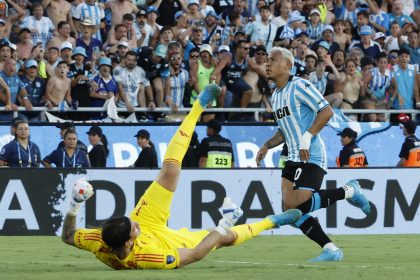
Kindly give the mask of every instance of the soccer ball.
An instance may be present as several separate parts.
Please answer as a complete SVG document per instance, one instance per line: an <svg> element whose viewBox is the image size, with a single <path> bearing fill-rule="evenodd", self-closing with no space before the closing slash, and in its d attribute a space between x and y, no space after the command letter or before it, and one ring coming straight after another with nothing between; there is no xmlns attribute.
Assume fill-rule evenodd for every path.
<svg viewBox="0 0 420 280"><path fill-rule="evenodd" d="M91 197L94 193L92 185L83 178L81 178L75 182L72 192L72 196L75 201L77 202L81 202L85 201Z"/></svg>

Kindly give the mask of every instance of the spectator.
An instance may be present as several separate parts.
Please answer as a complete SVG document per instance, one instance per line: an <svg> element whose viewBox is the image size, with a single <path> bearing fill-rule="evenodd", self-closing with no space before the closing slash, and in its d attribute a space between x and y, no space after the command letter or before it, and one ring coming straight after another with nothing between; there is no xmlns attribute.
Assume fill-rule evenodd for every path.
<svg viewBox="0 0 420 280"><path fill-rule="evenodd" d="M391 71L393 66L398 64L398 56L399 50L390 50L389 53L388 60L389 58L389 63L388 67Z"/></svg>
<svg viewBox="0 0 420 280"><path fill-rule="evenodd" d="M72 21L71 15L72 9L72 7L70 3L64 0L42 0L42 4L45 9L46 9L48 17L50 18L55 28L56 27L58 26L60 22Z"/></svg>
<svg viewBox="0 0 420 280"><path fill-rule="evenodd" d="M345 54L346 53L342 50L338 50L333 53L333 60L334 65L337 69L340 72L344 72Z"/></svg>
<svg viewBox="0 0 420 280"><path fill-rule="evenodd" d="M369 18L372 25L375 30L381 32L386 33L389 26L389 21L387 13L381 10L376 1L372 0L366 0L367 5L368 4L370 12Z"/></svg>
<svg viewBox="0 0 420 280"><path fill-rule="evenodd" d="M60 137L62 139L64 139L64 136L67 130L72 130L76 131L76 128L73 123L69 122L63 122L65 123L60 123L59 125L55 126L60 129L60 133L59 131ZM82 141L78 140L77 139L76 147L77 149L82 150L86 153L87 153L87 147ZM58 144L57 149L60 149L64 147L64 142L63 140Z"/></svg>
<svg viewBox="0 0 420 280"><path fill-rule="evenodd" d="M93 59L94 60L99 57L99 52L101 49L101 41L98 39L94 37L95 31L95 26L91 19L87 18L80 22L79 23L79 29L82 34L81 35L76 41L76 46L84 48L86 52L86 61L91 61L94 63Z"/></svg>
<svg viewBox="0 0 420 280"><path fill-rule="evenodd" d="M135 29L133 25L134 18L132 14L125 14L123 17L123 21L119 24L115 25L108 34L108 38L106 43L104 44L104 48L111 46L113 46L119 42L120 41L125 40L127 41L129 45L129 49L132 49L137 47L137 42L136 33Z"/></svg>
<svg viewBox="0 0 420 280"><path fill-rule="evenodd" d="M8 86L10 91L10 101L5 99L0 101L4 104L10 104L9 108L16 108L16 104L20 104L24 106L28 112L32 109L32 105L30 101L24 85L16 72L16 62L10 58L5 61L4 67L4 71L0 72L0 76L5 82ZM5 113L0 113L0 120L10 121L12 118L12 114L7 112L3 112ZM27 118L22 115L25 120Z"/></svg>
<svg viewBox="0 0 420 280"><path fill-rule="evenodd" d="M63 42L60 47L60 55L59 62L63 61L67 63L68 65L72 63L73 63L72 57L73 47L71 43L67 42ZM58 66L58 62L57 64L56 68ZM55 68L54 69L55 71Z"/></svg>
<svg viewBox="0 0 420 280"><path fill-rule="evenodd" d="M65 42L67 42L71 43L74 48L76 45L76 40L72 37L71 36L71 29L70 24L66 21L60 21L57 26L57 28L58 34L54 35L48 43L47 49L51 48L52 47L60 48L61 44ZM52 0L52 1L52 3L57 1L56 0ZM47 1L51 1L51 0L47 0ZM64 0L59 0L62 1Z"/></svg>
<svg viewBox="0 0 420 280"><path fill-rule="evenodd" d="M368 56L373 58L377 58L381 52L381 48L378 43L377 43L371 39L372 34L372 30L370 26L366 25L360 27L360 42L351 45L350 48L351 49L354 47L360 48L363 52L365 56Z"/></svg>
<svg viewBox="0 0 420 280"><path fill-rule="evenodd" d="M340 47L338 44L339 43L334 42L334 34L335 36L334 28L330 25L325 25L322 32L322 38L319 40L314 42L312 45L311 49L314 51L316 51L318 47L319 44L324 41L324 42L328 43L329 47L329 51L332 53L333 53L341 48ZM353 0L348 0L351 1L355 1Z"/></svg>
<svg viewBox="0 0 420 280"><path fill-rule="evenodd" d="M25 61L30 58L33 46L31 32L28 28L24 28L20 30L19 35L19 43L17 44L18 52L18 61L21 62Z"/></svg>
<svg viewBox="0 0 420 280"><path fill-rule="evenodd" d="M182 164L182 168L197 168L198 166L199 161L198 152L198 147L200 143L198 139L198 134L194 131L190 142L189 147L183 159Z"/></svg>
<svg viewBox="0 0 420 280"><path fill-rule="evenodd" d="M112 1L106 1L105 4L105 8L109 8L111 10L112 18L112 27L116 26L116 25L121 23L123 20L124 15L129 14L135 14L139 11L136 5L132 1L126 0L114 0Z"/></svg>
<svg viewBox="0 0 420 280"><path fill-rule="evenodd" d="M4 65L6 61L12 58L12 49L10 46L9 42L0 42L0 71L3 71L4 69Z"/></svg>
<svg viewBox="0 0 420 280"><path fill-rule="evenodd" d="M314 41L318 40L321 38L324 25L321 21L320 16L320 11L317 9L311 9L309 16L310 19L308 27L308 34L310 39Z"/></svg>
<svg viewBox="0 0 420 280"><path fill-rule="evenodd" d="M61 148L59 147L41 161L46 168L51 168L53 163L56 167L73 168L85 168L90 167L90 163L87 155L85 151L77 148L78 137L76 131L72 129L67 129L64 135L64 141L63 139L64 146Z"/></svg>
<svg viewBox="0 0 420 280"><path fill-rule="evenodd" d="M197 0L188 0L188 4L185 10L190 21L196 23L196 24L200 22L204 19L205 15L204 15L200 12L200 8L199 1Z"/></svg>
<svg viewBox="0 0 420 280"><path fill-rule="evenodd" d="M399 38L398 42L401 48L404 48L408 50L410 54L410 64L420 64L420 46L418 37L418 33L415 31L411 31L408 35L408 45L406 42L402 41Z"/></svg>
<svg viewBox="0 0 420 280"><path fill-rule="evenodd" d="M228 15L233 11L234 12L238 14L239 14L241 24L244 25L248 22L248 20L251 16L251 15L246 8L246 4L245 0L233 0L233 6L231 6L225 9L222 14L221 17L225 22L226 26L230 24L230 19Z"/></svg>
<svg viewBox="0 0 420 280"><path fill-rule="evenodd" d="M5 81L0 76L0 92L2 93L0 96L0 105L5 107L6 112L7 111L11 110L15 111L18 109L17 108L16 104L12 104L11 101L11 96L9 87ZM2 120L1 113L0 114L0 120ZM6 114L6 115L8 119L8 114Z"/></svg>
<svg viewBox="0 0 420 280"><path fill-rule="evenodd" d="M208 12L204 22L204 29L203 27L204 34L204 38L203 43L212 45L213 46L217 46L221 44L221 35L223 31L222 27L218 25L218 17L214 10L212 10Z"/></svg>
<svg viewBox="0 0 420 280"><path fill-rule="evenodd" d="M142 129L138 131L138 133L133 137L137 137L137 142L140 148L142 149L137 159L134 164L134 167L141 168L150 168L148 169L156 168L158 167L157 158L157 154L154 146L150 139L150 133L146 130Z"/></svg>
<svg viewBox="0 0 420 280"><path fill-rule="evenodd" d="M276 26L270 23L269 20L271 14L269 6L263 6L260 13L261 19L253 22L247 25L246 31L246 35L250 37L250 41L253 46L263 46L269 51L271 50L272 46L275 36Z"/></svg>
<svg viewBox="0 0 420 280"><path fill-rule="evenodd" d="M339 20L337 20L334 24L334 29L335 33L334 36L334 40L339 46L341 50L346 51L350 45L352 40L352 36L345 33L344 34L345 25L345 21Z"/></svg>
<svg viewBox="0 0 420 280"><path fill-rule="evenodd" d="M22 120L18 120L13 123L15 134L14 132L15 139L2 147L0 154L0 166L17 167L39 167L41 156L40 151L37 145L30 140L30 131L29 126L27 121Z"/></svg>
<svg viewBox="0 0 420 280"><path fill-rule="evenodd" d="M277 31L276 38L278 38L281 40L286 40L284 44L287 46L294 40L296 35L302 32L301 26L303 21L305 21L305 17L301 16L298 12L292 12L289 17L287 21L287 23L281 31L280 27ZM278 33L281 32L280 34Z"/></svg>
<svg viewBox="0 0 420 280"><path fill-rule="evenodd" d="M146 100L144 92L146 92L149 101L148 108L153 109L155 106L153 98L153 95L149 80L147 80L145 71L140 67L136 65L137 61L137 53L130 51L126 54L124 66L119 66L114 69L114 77L118 84L118 89L120 93L117 105L120 107L126 107L129 112L134 112L134 107L146 107ZM145 114L138 114L142 121L146 120Z"/></svg>
<svg viewBox="0 0 420 280"><path fill-rule="evenodd" d="M149 46L151 40L154 35L154 29L148 24L147 23L147 16L145 10L141 10L137 13L136 18L136 22L133 26L136 32L137 46L142 47ZM174 34L174 39L178 39L176 38ZM172 30L174 31L175 26Z"/></svg>
<svg viewBox="0 0 420 280"><path fill-rule="evenodd" d="M193 25L188 31L183 34L180 38L181 43L184 48L184 55L183 60L188 60L189 52L193 49L198 47L199 48L203 43L203 27L195 25Z"/></svg>
<svg viewBox="0 0 420 280"><path fill-rule="evenodd" d="M181 10L183 6L180 0L150 0L150 5L154 5L149 7L150 8L152 7L157 11L154 13L162 15L158 18L157 23L162 26L168 25L173 27L174 23L174 17L176 13L177 12Z"/></svg>
<svg viewBox="0 0 420 280"><path fill-rule="evenodd" d="M314 54L310 54L305 56L305 63L303 64L307 69L309 73L310 73L316 70L316 63L318 59L316 55Z"/></svg>
<svg viewBox="0 0 420 280"><path fill-rule="evenodd" d="M281 1L280 13L279 16L276 17L271 20L271 23L275 25L279 28L285 25L287 22L291 8L291 3L288 1Z"/></svg>
<svg viewBox="0 0 420 280"><path fill-rule="evenodd" d="M420 167L420 140L415 134L416 128L416 124L413 120L409 120L400 125L403 131L403 135L406 137L401 149L399 156L400 160L397 165L397 167Z"/></svg>
<svg viewBox="0 0 420 280"><path fill-rule="evenodd" d="M158 39L159 39L160 31L162 29L162 25L161 25L157 23L157 19L159 18L159 13L155 6L151 6L146 9L147 16L147 24L152 27L154 36L153 36L151 41L149 45L151 47L156 47ZM162 2L169 2L166 0ZM169 25L163 25L166 26L171 26Z"/></svg>
<svg viewBox="0 0 420 280"><path fill-rule="evenodd" d="M376 32L375 34L374 41L377 42L383 51L386 51L385 45L385 41L386 37L384 33L380 32Z"/></svg>
<svg viewBox="0 0 420 280"><path fill-rule="evenodd" d="M362 75L366 89L366 93L367 97L364 103L364 108L369 109L387 109L387 95L386 97L387 90L390 84L390 71L388 68L388 59L386 54L382 53L376 60L377 67L374 67L374 62L362 63ZM369 121L382 121L380 122L386 121L385 114L369 114Z"/></svg>
<svg viewBox="0 0 420 280"><path fill-rule="evenodd" d="M113 69L112 62L110 58L99 58L99 70L97 75L92 79L98 86L97 88L93 87L90 88L90 93L91 107L103 107L106 100L119 95L118 87L117 83L111 74ZM101 112L93 115L93 119L102 119L106 117L105 112Z"/></svg>
<svg viewBox="0 0 420 280"><path fill-rule="evenodd" d="M1 29L0 36L0 40L2 40L2 42L5 38L7 41L11 34L11 30L14 24L15 23L19 21L21 17L23 17L26 15L25 10L22 9L15 1L11 0L7 0L7 4L9 4L14 9L16 13L12 15L7 13L9 12L7 11L3 11L0 16L0 23ZM7 5L5 5L6 10L7 9Z"/></svg>
<svg viewBox="0 0 420 280"><path fill-rule="evenodd" d="M371 31L369 35L374 35L374 31L370 22L369 21L369 14L366 10L362 10L357 13L357 26L355 26L353 40L359 40L359 42L361 38L360 35L361 29L363 26L367 26L371 28L370 31Z"/></svg>
<svg viewBox="0 0 420 280"><path fill-rule="evenodd" d="M368 162L366 156L362 149L356 144L357 132L356 132L350 128L346 128L338 134L341 138L341 142L344 148L340 152L339 157L336 158L337 167L345 168L348 167L368 167Z"/></svg>
<svg viewBox="0 0 420 280"><path fill-rule="evenodd" d="M407 42L407 38L406 36L402 36L401 32L402 32L398 22L392 22L390 26L390 34L385 40L385 48L388 52L389 51L394 49L399 50L399 45L400 41L402 45L403 41L405 43Z"/></svg>
<svg viewBox="0 0 420 280"><path fill-rule="evenodd" d="M95 31L92 33L94 38L102 42L102 36L101 38L100 28L101 22L104 22L105 16L103 8L97 3L93 0L85 0L76 6L73 13L73 20L75 21L75 25L79 33L80 32L84 32L82 28L80 23L84 22L87 18L89 21L89 25L93 26Z"/></svg>
<svg viewBox="0 0 420 280"><path fill-rule="evenodd" d="M25 75L21 76L20 78L23 83L28 96L29 100L33 106L37 107L44 106L45 102L44 98L45 92L45 83L38 75L38 65L36 61L32 59L28 59L25 64ZM31 113L26 113L26 116L32 121L40 121L44 114L40 112L33 112Z"/></svg>
<svg viewBox="0 0 420 280"><path fill-rule="evenodd" d="M183 107L184 92L189 80L189 74L186 70L181 68L182 60L180 48L178 52L173 52L168 55L169 61L170 74L170 78L166 80L165 85L165 103L171 108L173 113L169 116L170 120L176 121L181 120L185 117L184 113L177 113L178 109Z"/></svg>
<svg viewBox="0 0 420 280"><path fill-rule="evenodd" d="M94 126L90 127L89 131L87 132L89 140L89 143L94 147L90 150L88 154L89 160L91 167L106 167L106 161L109 154L108 144L107 137L102 133L102 129L98 126Z"/></svg>
<svg viewBox="0 0 420 280"><path fill-rule="evenodd" d="M397 22L401 28L402 26L403 28L404 23L409 22L414 22L412 18L408 15L403 14L403 6L401 0L394 0L392 3L391 9L391 13L388 13L389 23Z"/></svg>
<svg viewBox="0 0 420 280"><path fill-rule="evenodd" d="M405 49L400 49L398 56L398 65L393 66L393 70L391 73L391 78L392 96L390 100L390 104L391 108L396 109L414 109L413 98L416 102L420 102L419 90L418 85L418 81L416 77L417 73L417 68L413 65L409 64L409 51Z"/></svg>
<svg viewBox="0 0 420 280"><path fill-rule="evenodd" d="M46 101L45 105L50 108L55 107L59 107L61 111L67 109L72 104L71 91L71 80L67 76L69 69L67 63L64 61L59 62L55 71L55 76L54 76L48 80L46 88L45 97Z"/></svg>
<svg viewBox="0 0 420 280"><path fill-rule="evenodd" d="M71 64L70 63L68 75L71 79L71 94L72 104L75 109L79 107L89 107L91 102L90 97L91 79L93 75L90 64L86 64L85 60L87 57L86 53L85 48L81 47L76 47L73 52L72 58L75 62ZM73 120L86 120L90 118L89 114L79 112L73 115Z"/></svg>
<svg viewBox="0 0 420 280"><path fill-rule="evenodd" d="M348 20L352 23L353 27L357 25L357 15L361 8L357 8L356 1L357 0L345 0L345 4L343 6L343 0L336 0L335 3L335 15L337 19L344 20Z"/></svg>
<svg viewBox="0 0 420 280"><path fill-rule="evenodd" d="M234 168L234 157L233 153L232 144L230 140L223 137L219 134L222 128L221 124L217 120L213 119L207 123L207 137L203 139L199 147L199 168Z"/></svg>
<svg viewBox="0 0 420 280"><path fill-rule="evenodd" d="M59 48L54 47L50 47L47 52L46 57L46 67L52 70L53 69L55 69L59 61ZM52 72L48 74L50 75L48 76L52 76Z"/></svg>
<svg viewBox="0 0 420 280"><path fill-rule="evenodd" d="M233 11L228 15L229 19L229 24L226 24L224 30L223 28L222 37L222 44L225 45L231 46L235 36L236 35L240 32L244 34L244 27L241 23L241 21L240 14L237 13Z"/></svg>
<svg viewBox="0 0 420 280"><path fill-rule="evenodd" d="M32 4L32 10L33 16L29 16L24 19L21 25L21 28L27 28L31 31L32 35L32 42L35 46L40 42L45 50L47 43L50 39L55 28L50 18L43 16L44 12L44 8L40 2L36 2Z"/></svg>
<svg viewBox="0 0 420 280"><path fill-rule="evenodd" d="M339 90L336 90L343 93L343 102L341 105L341 109L356 109L360 108L359 99L365 97L365 90L363 82L360 76L356 74L357 65L355 61L351 59L347 59L345 65L345 73L346 74L342 73L342 80L344 77L344 82L338 85ZM351 118L355 118L357 116L351 116Z"/></svg>
<svg viewBox="0 0 420 280"><path fill-rule="evenodd" d="M181 34L187 31L188 22L188 18L186 14L181 11L177 11L175 15L175 26L172 27L173 36L173 40L178 41Z"/></svg>

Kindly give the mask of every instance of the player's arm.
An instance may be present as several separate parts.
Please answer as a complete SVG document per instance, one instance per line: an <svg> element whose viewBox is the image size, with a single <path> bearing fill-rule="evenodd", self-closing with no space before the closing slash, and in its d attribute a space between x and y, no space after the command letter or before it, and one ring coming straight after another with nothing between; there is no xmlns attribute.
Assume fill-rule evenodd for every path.
<svg viewBox="0 0 420 280"><path fill-rule="evenodd" d="M256 159L257 166L260 166L260 161L264 159L269 149L271 149L278 146L279 145L283 142L284 142L284 137L283 133L279 130L277 130L277 132L273 135L272 139L271 137L268 141L267 140L264 144L260 149L257 154Z"/></svg>
<svg viewBox="0 0 420 280"><path fill-rule="evenodd" d="M88 182L83 179L79 179L75 184L72 191L72 196L70 200L70 206L68 211L64 220L61 239L62 238L63 242L69 245L76 246L74 242L74 237L76 230L76 217L80 208L81 204L91 197L94 193L92 186Z"/></svg>

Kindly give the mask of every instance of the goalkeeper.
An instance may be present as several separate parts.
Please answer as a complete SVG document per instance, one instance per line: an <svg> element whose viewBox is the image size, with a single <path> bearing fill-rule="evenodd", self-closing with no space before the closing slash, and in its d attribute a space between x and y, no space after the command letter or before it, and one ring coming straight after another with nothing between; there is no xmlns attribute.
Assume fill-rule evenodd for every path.
<svg viewBox="0 0 420 280"><path fill-rule="evenodd" d="M76 216L81 204L93 195L92 185L83 180L79 180L74 186L69 210L65 218L62 233L62 240L68 244L94 253L99 260L115 269L170 269L179 268L202 259L213 249L234 245L238 245L254 237L264 230L287 224L295 223L301 216L300 210L293 209L281 214L270 216L259 222L245 225L233 226L242 215L242 210L233 203L229 198L225 198L223 205L223 216L215 230L203 230L195 232L191 232L186 229L176 230L171 229L166 226L170 213L170 207L173 195L176 189L181 169L181 162L188 148L197 121L207 105L213 101L220 93L221 88L214 84L206 86L195 102L190 112L184 120L169 143L162 167L157 177L141 198L129 217L115 217L105 222L102 228L94 229L76 229Z"/></svg>

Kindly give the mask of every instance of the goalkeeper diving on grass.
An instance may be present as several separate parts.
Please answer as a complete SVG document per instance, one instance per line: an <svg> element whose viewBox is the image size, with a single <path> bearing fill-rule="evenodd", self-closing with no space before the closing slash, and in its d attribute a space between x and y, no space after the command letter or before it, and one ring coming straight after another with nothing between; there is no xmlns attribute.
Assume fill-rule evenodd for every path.
<svg viewBox="0 0 420 280"><path fill-rule="evenodd" d="M93 229L76 229L76 217L81 204L93 195L93 188L88 182L82 179L77 182L73 188L69 211L65 218L62 233L62 240L68 244L94 253L99 260L115 269L169 269L180 268L203 259L211 251L218 248L235 245L239 245L266 230L288 224L292 224L301 218L301 210L291 209L281 214L269 216L257 223L234 226L243 213L241 209L233 203L231 199L226 197L222 206L223 215L216 228L212 230L204 230L193 232L186 229L176 230L171 229L166 226L170 213L171 202L178 183L181 169L181 163L188 147L197 122L207 105L213 101L221 93L221 88L214 84L208 84L198 97L191 110L178 129L169 144L164 158L162 167L154 182L148 188L128 217L115 217L105 222L101 228Z"/></svg>

